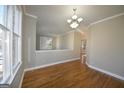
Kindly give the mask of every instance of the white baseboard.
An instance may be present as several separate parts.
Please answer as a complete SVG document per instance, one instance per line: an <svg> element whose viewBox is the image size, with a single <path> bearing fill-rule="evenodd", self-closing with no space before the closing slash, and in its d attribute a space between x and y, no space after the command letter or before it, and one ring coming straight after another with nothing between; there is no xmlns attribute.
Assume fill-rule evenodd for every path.
<svg viewBox="0 0 124 93"><path fill-rule="evenodd" d="M121 80L124 80L124 77L118 75L105 70L95 67L87 63L88 67L90 68L98 71L106 74L113 77L117 78Z"/></svg>
<svg viewBox="0 0 124 93"><path fill-rule="evenodd" d="M58 64L63 63L70 62L75 60L79 60L81 58L77 57L79 58L75 58L66 60L55 62L56 63L47 64L35 67L28 68L24 70L24 72L33 70L46 67Z"/></svg>
<svg viewBox="0 0 124 93"><path fill-rule="evenodd" d="M24 70L20 81L19 88L21 88L24 76L25 72Z"/></svg>

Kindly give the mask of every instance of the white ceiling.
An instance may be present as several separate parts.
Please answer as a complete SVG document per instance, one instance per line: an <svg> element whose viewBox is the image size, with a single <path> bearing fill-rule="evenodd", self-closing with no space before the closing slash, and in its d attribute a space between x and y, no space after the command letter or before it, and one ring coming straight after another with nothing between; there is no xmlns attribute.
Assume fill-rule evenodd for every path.
<svg viewBox="0 0 124 93"><path fill-rule="evenodd" d="M78 16L80 16L84 18L84 20L81 24L79 28L82 29L83 26L88 26L89 24L97 21L110 16L124 12L124 6L114 5L108 5L110 6L104 5L81 5L77 6L76 4L76 6L64 5L27 5L26 8L26 12L30 14L34 15L38 17L37 26L37 33L43 35L53 35L60 34L70 31L71 29L67 23L66 20L72 16L73 14L72 8L73 10L73 8L77 8L77 12L76 12Z"/></svg>

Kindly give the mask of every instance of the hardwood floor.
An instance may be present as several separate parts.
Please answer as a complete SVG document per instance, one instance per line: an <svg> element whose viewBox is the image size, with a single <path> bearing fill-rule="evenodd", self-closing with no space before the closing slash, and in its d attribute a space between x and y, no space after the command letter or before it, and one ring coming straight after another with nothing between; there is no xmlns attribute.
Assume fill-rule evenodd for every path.
<svg viewBox="0 0 124 93"><path fill-rule="evenodd" d="M124 81L122 81L107 75L100 72L94 70L79 62L81 61L78 60L76 61L74 61L66 63L56 65L48 67L35 70L29 71L25 73L23 82L22 87L25 88L82 88L80 87L89 88L102 88L104 87L109 88L113 88L115 87L120 88L120 87L124 88Z"/></svg>

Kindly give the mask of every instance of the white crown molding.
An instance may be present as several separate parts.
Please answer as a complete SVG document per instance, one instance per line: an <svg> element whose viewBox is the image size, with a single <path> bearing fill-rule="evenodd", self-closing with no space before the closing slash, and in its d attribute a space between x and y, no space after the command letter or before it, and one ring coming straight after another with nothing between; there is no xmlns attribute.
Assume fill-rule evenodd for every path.
<svg viewBox="0 0 124 93"><path fill-rule="evenodd" d="M35 19L39 18L38 17L29 13L28 14L24 5L22 7L24 14L25 15L31 17Z"/></svg>
<svg viewBox="0 0 124 93"><path fill-rule="evenodd" d="M57 37L59 35L57 34L50 34L52 33L46 34L40 34L38 30L38 32L37 35L40 36L53 37Z"/></svg>
<svg viewBox="0 0 124 93"><path fill-rule="evenodd" d="M24 14L26 13L26 10L25 5L23 5L21 6Z"/></svg>
<svg viewBox="0 0 124 93"><path fill-rule="evenodd" d="M37 16L27 13L25 13L25 15L33 18L35 19L39 18Z"/></svg>
<svg viewBox="0 0 124 93"><path fill-rule="evenodd" d="M107 21L111 19L113 19L117 17L122 16L124 15L124 12L121 13L108 17L105 18L92 23L89 25L88 24L88 28L94 25L102 22Z"/></svg>
<svg viewBox="0 0 124 93"><path fill-rule="evenodd" d="M124 15L124 12L111 16L105 18L94 22L89 24L87 27L88 28L89 28L94 25L108 20L113 19L117 17L122 16ZM39 18L36 16L26 12L26 10L25 5L22 5L22 10L23 8L24 15L31 17L35 19ZM66 34L73 31L73 30L70 31L66 33ZM63 34L62 33L62 35L63 35Z"/></svg>
<svg viewBox="0 0 124 93"><path fill-rule="evenodd" d="M82 30L78 29L76 30L81 33L82 35L86 35L85 34Z"/></svg>
<svg viewBox="0 0 124 93"><path fill-rule="evenodd" d="M76 30L72 30L67 32L66 32L59 35L60 36L66 35L75 31Z"/></svg>

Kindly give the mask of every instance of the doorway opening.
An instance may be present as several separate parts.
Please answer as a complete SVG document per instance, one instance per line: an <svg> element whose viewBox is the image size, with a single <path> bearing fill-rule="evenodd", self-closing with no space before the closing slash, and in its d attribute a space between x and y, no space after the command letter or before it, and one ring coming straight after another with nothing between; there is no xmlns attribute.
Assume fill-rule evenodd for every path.
<svg viewBox="0 0 124 93"><path fill-rule="evenodd" d="M80 41L82 42L81 43L80 56L81 61L83 64L87 64L86 63L87 55L86 57L87 53L86 49L87 41L88 40L84 39Z"/></svg>

